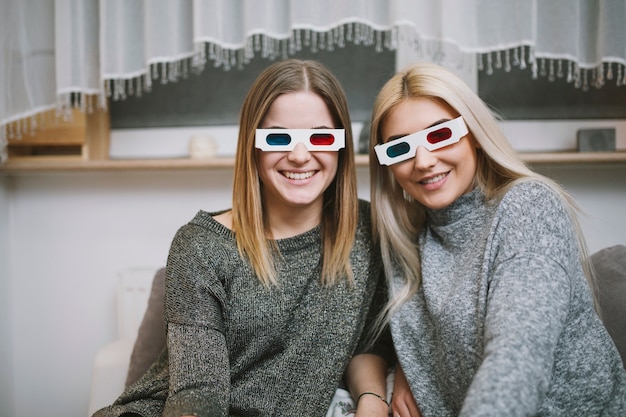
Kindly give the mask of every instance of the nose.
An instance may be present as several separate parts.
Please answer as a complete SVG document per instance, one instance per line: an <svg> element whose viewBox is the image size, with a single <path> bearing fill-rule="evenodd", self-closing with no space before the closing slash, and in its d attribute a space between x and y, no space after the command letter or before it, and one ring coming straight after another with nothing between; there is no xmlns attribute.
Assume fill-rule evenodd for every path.
<svg viewBox="0 0 626 417"><path fill-rule="evenodd" d="M288 154L288 160L296 164L302 164L306 162L311 158L311 154L304 144L298 143Z"/></svg>
<svg viewBox="0 0 626 417"><path fill-rule="evenodd" d="M435 154L422 146L418 146L416 152L414 160L414 166L416 169L423 170L433 167L437 162L437 158Z"/></svg>

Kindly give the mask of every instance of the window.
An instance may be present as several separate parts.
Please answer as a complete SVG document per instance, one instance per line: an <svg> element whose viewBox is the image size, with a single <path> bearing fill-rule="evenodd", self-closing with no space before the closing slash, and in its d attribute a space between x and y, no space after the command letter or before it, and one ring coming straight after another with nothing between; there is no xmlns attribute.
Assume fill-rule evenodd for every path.
<svg viewBox="0 0 626 417"><path fill-rule="evenodd" d="M210 62L201 74L189 74L188 78L163 84L158 79L153 80L152 91L139 96L129 96L125 100L111 101L111 125L113 129L222 125L237 125L241 105L248 90L259 73L272 62L265 58L255 57L252 61L244 65L242 69L233 68L228 71L213 67ZM347 44L344 48L336 48L333 53L322 49L314 53L305 49L292 57L296 58L317 60L326 64L337 77L343 86L346 93L353 122L363 122L369 118L374 99L380 88L395 72L395 52L387 50L378 53L373 46Z"/></svg>
<svg viewBox="0 0 626 417"><path fill-rule="evenodd" d="M586 92L581 88L575 88L573 84L567 82L565 75L552 81L546 76L540 76L536 79L532 79L532 73L529 68L522 70L517 67L512 67L511 71L507 72L502 69L495 69L490 76L484 71L478 71L478 92L482 99L503 116L506 120L532 119L536 120L557 119L569 120L574 119L626 119L626 86L618 86L616 80L618 74L613 74L613 79L605 81L605 85L598 89L590 85Z"/></svg>

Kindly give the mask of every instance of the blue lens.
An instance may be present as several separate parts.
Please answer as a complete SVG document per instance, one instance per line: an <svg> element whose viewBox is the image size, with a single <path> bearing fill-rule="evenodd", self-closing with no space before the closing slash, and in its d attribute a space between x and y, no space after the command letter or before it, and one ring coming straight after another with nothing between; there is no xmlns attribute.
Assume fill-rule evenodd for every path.
<svg viewBox="0 0 626 417"><path fill-rule="evenodd" d="M393 158L408 153L410 150L410 145L406 142L402 142L391 146L387 148L386 152L388 157Z"/></svg>
<svg viewBox="0 0 626 417"><path fill-rule="evenodd" d="M291 138L288 134L282 133L273 133L267 135L266 140L267 144L273 146L284 146L290 144L291 140Z"/></svg>

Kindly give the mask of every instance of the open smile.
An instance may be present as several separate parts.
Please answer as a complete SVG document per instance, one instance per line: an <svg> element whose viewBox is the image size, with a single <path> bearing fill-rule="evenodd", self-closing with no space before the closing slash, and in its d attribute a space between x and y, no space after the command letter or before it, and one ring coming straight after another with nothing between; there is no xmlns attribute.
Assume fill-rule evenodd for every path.
<svg viewBox="0 0 626 417"><path fill-rule="evenodd" d="M281 171L282 175L289 179L296 180L304 180L312 177L316 172L316 171L299 172Z"/></svg>
<svg viewBox="0 0 626 417"><path fill-rule="evenodd" d="M450 173L448 172L440 174L439 174L429 178L419 181L422 184L428 185L429 184L433 184L442 180Z"/></svg>

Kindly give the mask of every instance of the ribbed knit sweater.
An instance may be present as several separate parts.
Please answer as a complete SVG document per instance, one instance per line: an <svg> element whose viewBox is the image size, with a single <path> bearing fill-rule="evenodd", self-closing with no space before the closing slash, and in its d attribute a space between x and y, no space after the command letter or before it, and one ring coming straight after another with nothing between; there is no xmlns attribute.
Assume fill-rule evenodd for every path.
<svg viewBox="0 0 626 417"><path fill-rule="evenodd" d="M423 275L421 289L392 317L392 333L398 357L423 417L468 416L626 416L626 374L615 346L594 310L590 291L578 259L579 254L572 224L559 197L545 185L528 181L510 189L499 202L487 203L482 192L477 189L463 196L445 209L428 211L426 229L419 242Z"/></svg>
<svg viewBox="0 0 626 417"><path fill-rule="evenodd" d="M351 356L365 351L365 331L385 300L385 287L377 251L372 249L369 204L361 200L357 235L350 259L355 281L353 286L345 280L330 288L320 285L321 228L317 227L300 235L276 241L281 254L277 269L279 285L268 288L260 284L249 264L241 261L232 232L212 218L215 213L199 212L191 222L178 230L171 247L166 272L166 293L165 310L168 338L167 349L144 377L131 387L112 405L97 412L95 417L111 417L133 412L145 417L195 415L202 417L217 416L324 416ZM373 351L387 352L383 340Z"/></svg>

